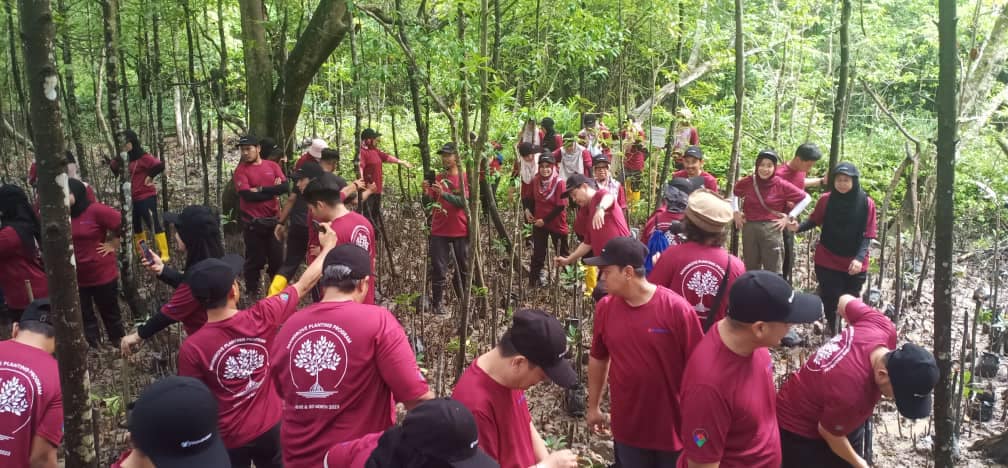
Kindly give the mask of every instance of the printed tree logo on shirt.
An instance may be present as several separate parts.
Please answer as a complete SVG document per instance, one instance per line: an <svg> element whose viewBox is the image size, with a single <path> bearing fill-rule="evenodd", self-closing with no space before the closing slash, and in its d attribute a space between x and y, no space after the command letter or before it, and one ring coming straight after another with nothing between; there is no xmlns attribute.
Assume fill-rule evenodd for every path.
<svg viewBox="0 0 1008 468"><path fill-rule="evenodd" d="M265 356L253 349L244 348L239 350L239 354L230 356L226 359L225 363L224 378L229 380L240 379L246 379L249 381L244 389L235 396L242 396L254 392L262 384L253 380L254 373L265 366Z"/></svg>
<svg viewBox="0 0 1008 468"><path fill-rule="evenodd" d="M33 413L32 409L35 404L37 392L35 383L41 381L32 369L16 364L6 363L0 363L0 441L11 440L20 431L31 424Z"/></svg>
<svg viewBox="0 0 1008 468"><path fill-rule="evenodd" d="M703 271L697 271L691 276L686 285L686 288L694 292L698 297L698 301L694 305L694 309L700 314L706 315L709 308L704 305L703 301L706 296L713 296L717 294L719 283L719 279L708 269Z"/></svg>
<svg viewBox="0 0 1008 468"><path fill-rule="evenodd" d="M26 389L17 377L12 377L8 380L4 381L0 386L0 414L5 413L11 413L17 416L20 416L27 411L29 406L26 397Z"/></svg>
<svg viewBox="0 0 1008 468"><path fill-rule="evenodd" d="M365 250L370 251L369 229L363 225L356 225L352 232L350 239L353 244Z"/></svg>
<svg viewBox="0 0 1008 468"><path fill-rule="evenodd" d="M297 392L298 395L308 398L324 398L336 393L333 391L325 391L319 382L319 377L324 370L337 371L342 360L341 356L337 353L335 343L322 335L317 341L305 340L298 350L294 359L294 365L315 378L315 382L308 392Z"/></svg>
<svg viewBox="0 0 1008 468"><path fill-rule="evenodd" d="M806 366L810 371L817 372L827 372L837 366L850 351L852 346L855 329L851 327L847 327L839 334L834 336L831 340L820 347L812 358L807 362Z"/></svg>

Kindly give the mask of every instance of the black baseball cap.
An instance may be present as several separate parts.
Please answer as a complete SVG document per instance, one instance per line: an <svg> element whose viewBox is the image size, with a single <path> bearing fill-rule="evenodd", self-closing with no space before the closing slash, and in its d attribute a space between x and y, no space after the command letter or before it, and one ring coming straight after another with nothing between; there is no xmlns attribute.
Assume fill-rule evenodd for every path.
<svg viewBox="0 0 1008 468"><path fill-rule="evenodd" d="M611 162L604 154L593 156L592 161L592 167L594 168L600 165L605 164L606 166L610 166Z"/></svg>
<svg viewBox="0 0 1008 468"><path fill-rule="evenodd" d="M587 265L596 266L607 266L611 265L626 266L631 266L635 268L642 268L648 253L648 249L643 243L632 237L615 237L607 242L603 248L599 256L586 258L582 261Z"/></svg>
<svg viewBox="0 0 1008 468"><path fill-rule="evenodd" d="M259 145L260 140L256 136L252 135L244 135L239 138L237 145L237 147L244 146L255 146Z"/></svg>
<svg viewBox="0 0 1008 468"><path fill-rule="evenodd" d="M675 177L666 184L664 195L667 199L671 197L671 189L674 188L688 195L701 186L703 184L697 185L691 178Z"/></svg>
<svg viewBox="0 0 1008 468"><path fill-rule="evenodd" d="M431 458L442 461L454 468L498 468L499 464L480 448L478 442L478 429L474 416L464 405L454 399L442 398L422 402L407 413L401 426L389 430L398 432L398 442L412 453L419 453Z"/></svg>
<svg viewBox="0 0 1008 468"><path fill-rule="evenodd" d="M158 468L221 467L230 466L229 456L218 432L218 402L205 384L191 377L169 376L157 381L145 388L136 401L130 405L131 411L128 418L128 427L131 438L136 447L149 457Z"/></svg>
<svg viewBox="0 0 1008 468"><path fill-rule="evenodd" d="M702 151L699 146L692 145L694 146L688 146L683 153L683 157L692 157L700 160L704 160L704 155Z"/></svg>
<svg viewBox="0 0 1008 468"><path fill-rule="evenodd" d="M577 375L569 362L564 359L568 354L566 331L557 319L543 311L534 309L523 309L515 312L512 326L505 334L519 354L523 355L531 362L542 368L549 378L558 385L565 388L572 388L578 384Z"/></svg>
<svg viewBox="0 0 1008 468"><path fill-rule="evenodd" d="M746 323L764 322L803 323L813 323L823 316L823 305L821 299L817 296L796 291L778 274L764 270L751 270L738 277L731 287L729 294L729 305L727 315L734 320Z"/></svg>
<svg viewBox="0 0 1008 468"><path fill-rule="evenodd" d="M241 274L245 261L241 256L234 254L227 254L220 258L209 258L202 260L191 267L185 273L186 283L190 288L192 296L203 305L216 302L226 298L231 289L234 282Z"/></svg>
<svg viewBox="0 0 1008 468"><path fill-rule="evenodd" d="M840 162L833 170L833 175L842 174L846 175L850 177L860 177L860 173L856 166L851 163L847 162Z"/></svg>
<svg viewBox="0 0 1008 468"><path fill-rule="evenodd" d="M538 164L541 164L540 165L545 163L548 164L556 164L556 162L552 155L548 153L544 153L539 157Z"/></svg>
<svg viewBox="0 0 1008 468"><path fill-rule="evenodd" d="M771 149L764 149L759 152L756 159L758 165L759 160L764 159L770 159L775 165L779 163L780 159L776 151Z"/></svg>
<svg viewBox="0 0 1008 468"><path fill-rule="evenodd" d="M569 197L570 193L574 190L580 187L584 184L588 184L593 186L593 181L589 179L582 174L575 173L567 178L565 186L566 188L561 197Z"/></svg>
<svg viewBox="0 0 1008 468"><path fill-rule="evenodd" d="M440 155L447 154L458 154L457 145L453 142L447 142L436 152Z"/></svg>
<svg viewBox="0 0 1008 468"><path fill-rule="evenodd" d="M380 137L381 135L380 133L371 128L367 128L361 132L361 139L365 140Z"/></svg>
<svg viewBox="0 0 1008 468"><path fill-rule="evenodd" d="M311 202L317 201L323 198L327 193L332 194L339 194L348 184L342 177L332 173L324 173L313 179L302 191L306 201Z"/></svg>
<svg viewBox="0 0 1008 468"><path fill-rule="evenodd" d="M930 415L932 404L932 391L939 378L939 371L932 353L913 343L907 343L889 353L886 366L893 389L895 403L900 414L907 418L916 419L924 418Z"/></svg>
<svg viewBox="0 0 1008 468"><path fill-rule="evenodd" d="M302 166L291 173L291 180L297 180L307 178L312 180L323 175L326 171L314 160L305 162Z"/></svg>
<svg viewBox="0 0 1008 468"><path fill-rule="evenodd" d="M212 209L204 205L191 205L184 208L181 212L175 213L164 213L163 220L167 223L175 225L176 229L180 229L184 226L194 226L207 223L218 223L219 219Z"/></svg>
<svg viewBox="0 0 1008 468"><path fill-rule="evenodd" d="M320 159L324 161L340 161L340 153L339 149L333 148L327 148L322 150Z"/></svg>
<svg viewBox="0 0 1008 468"><path fill-rule="evenodd" d="M52 325L51 304L49 298L43 298L32 301L22 313L19 322L21 323L29 321L37 321L45 324Z"/></svg>
<svg viewBox="0 0 1008 468"><path fill-rule="evenodd" d="M341 278L362 279L372 274L370 255L368 251L355 244L340 244L330 250L325 258L323 266L324 277L336 276L340 276ZM350 269L349 274L343 273L337 275L329 268L332 266L342 266Z"/></svg>

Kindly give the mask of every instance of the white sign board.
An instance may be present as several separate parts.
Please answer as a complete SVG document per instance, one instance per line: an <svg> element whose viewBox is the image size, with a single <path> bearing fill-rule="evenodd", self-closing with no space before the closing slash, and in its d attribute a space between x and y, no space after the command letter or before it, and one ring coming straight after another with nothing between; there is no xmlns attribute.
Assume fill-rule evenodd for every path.
<svg viewBox="0 0 1008 468"><path fill-rule="evenodd" d="M664 127L651 127L650 131L651 139L651 145L656 148L664 148L666 142L667 136L667 129Z"/></svg>

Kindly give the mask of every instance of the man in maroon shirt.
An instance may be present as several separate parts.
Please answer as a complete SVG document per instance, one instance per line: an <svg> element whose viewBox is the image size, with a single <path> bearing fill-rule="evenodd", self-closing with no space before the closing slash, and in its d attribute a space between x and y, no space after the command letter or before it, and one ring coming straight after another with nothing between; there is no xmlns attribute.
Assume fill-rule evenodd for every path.
<svg viewBox="0 0 1008 468"><path fill-rule="evenodd" d="M361 303L367 295L368 279L372 274L370 257L366 251L353 244L342 244L332 249L324 258L322 284L323 300L300 311L289 318L276 337L270 353L270 376L284 404L281 432L285 468L316 468L321 466L326 452L333 444L389 429L395 422L395 402L402 402L408 411L421 402L433 398L425 379L418 366L402 326L386 308Z"/></svg>
<svg viewBox="0 0 1008 468"><path fill-rule="evenodd" d="M704 187L714 192L718 192L718 186L717 179L712 175L703 170L704 162L704 155L701 149L697 146L688 146L683 154L683 169L677 171L673 173L673 177L680 177L690 179L698 177L702 178Z"/></svg>
<svg viewBox="0 0 1008 468"><path fill-rule="evenodd" d="M810 187L820 186L823 182L823 177L808 178L807 174L822 157L822 153L816 144L807 142L798 147L793 158L788 162L777 167L776 174L800 189L804 190ZM784 243L783 274L785 280L792 281L792 272L794 264L794 233L784 229L783 234Z"/></svg>
<svg viewBox="0 0 1008 468"><path fill-rule="evenodd" d="M608 380L610 395L615 457L620 466L640 468L673 468L682 448L675 425L680 418L679 390L688 357L703 336L700 321L690 305L680 296L666 288L647 282L644 271L644 262L648 252L645 246L632 237L616 237L607 243L599 256L585 259L585 264L598 266L609 294L597 303L588 373L588 392L587 421L589 428L599 432L609 424L609 415L602 412L600 404Z"/></svg>
<svg viewBox="0 0 1008 468"><path fill-rule="evenodd" d="M882 396L895 399L897 408L904 417L915 419L927 417L931 409L931 392L938 379L938 369L931 353L909 342L896 350L897 332L892 322L881 313L851 295L843 295L839 302L839 313L850 325L820 348L801 369L791 375L781 388L777 398L777 415L779 424L784 467L868 467L863 457L864 426Z"/></svg>
<svg viewBox="0 0 1008 468"><path fill-rule="evenodd" d="M402 165L408 169L413 167L408 161L404 161L383 152L377 146L381 134L371 128L367 128L361 132L361 145L359 155L359 175L364 181L365 185L376 184L375 193L362 202L361 212L371 221L372 225L380 225L381 220L380 216L383 187L383 164L389 163Z"/></svg>
<svg viewBox="0 0 1008 468"><path fill-rule="evenodd" d="M482 448L504 468L573 468L577 466L576 456L568 449L550 453L532 421L524 391L547 379L565 388L577 385L577 375L565 357L568 353L565 330L558 320L541 310L524 309L515 312L512 326L501 338L497 347L479 356L459 379L452 396L468 408L475 416Z"/></svg>
<svg viewBox="0 0 1008 468"><path fill-rule="evenodd" d="M682 418L679 430L684 448L678 463L679 468L779 468L781 464L780 436L776 416L773 362L767 347L777 346L793 324L814 322L822 316L822 304L818 297L794 291L782 277L770 271L755 270L747 272L738 278L729 293L729 306L727 317L713 326L693 352L686 367L680 398Z"/></svg>
<svg viewBox="0 0 1008 468"><path fill-rule="evenodd" d="M530 287L540 287L547 281L544 268L549 243L551 240L556 254L562 257L568 253L567 239L568 229L566 212L567 198L563 197L565 182L561 179L552 155L545 153L539 157L539 172L533 179L533 209L526 212L526 220L533 225L532 231L533 251L530 263L529 283Z"/></svg>
<svg viewBox="0 0 1008 468"><path fill-rule="evenodd" d="M289 188L285 175L280 167L272 161L261 159L259 141L255 136L247 135L241 137L237 145L241 153L241 160L234 172L234 182L240 198L239 207L245 245L245 256L246 260L244 275L247 297L254 300L259 298L261 285L260 280L263 267L267 265L267 277L272 279L282 264L283 258L283 250L280 241L275 237L274 230L278 223L279 205L277 197L288 192Z"/></svg>
<svg viewBox="0 0 1008 468"><path fill-rule="evenodd" d="M443 173L437 175L432 183L425 180L423 184L424 193L434 202L431 220L431 233L428 244L431 267L432 309L435 314L445 314L443 295L448 271L454 257L455 271L453 278L453 286L457 297L461 298L468 284L469 234L466 208L469 192L468 180L464 172L460 171L458 154L454 141L443 145L438 152L442 159Z"/></svg>
<svg viewBox="0 0 1008 468"><path fill-rule="evenodd" d="M0 411L0 466L11 467L57 468L57 448L61 442L63 434L63 408L61 388L57 364L52 355L55 351L55 330L53 326L49 299L39 299L31 303L22 314L19 322L12 324L12 339L0 342L0 385L3 389L4 411Z"/></svg>

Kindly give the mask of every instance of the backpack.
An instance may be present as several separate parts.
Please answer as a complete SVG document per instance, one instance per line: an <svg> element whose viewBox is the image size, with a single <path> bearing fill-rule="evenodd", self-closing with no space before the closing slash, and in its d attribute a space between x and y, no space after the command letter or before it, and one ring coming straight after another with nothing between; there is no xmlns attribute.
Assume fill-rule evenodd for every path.
<svg viewBox="0 0 1008 468"><path fill-rule="evenodd" d="M651 272L661 253L671 246L682 243L682 239L678 233L680 230L680 225L678 221L674 221L670 223L658 223L649 238L647 243L648 255L645 260L645 269L647 273Z"/></svg>

